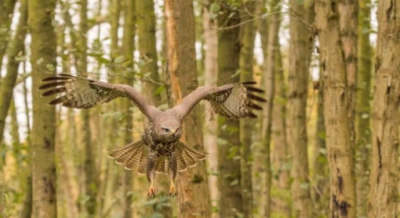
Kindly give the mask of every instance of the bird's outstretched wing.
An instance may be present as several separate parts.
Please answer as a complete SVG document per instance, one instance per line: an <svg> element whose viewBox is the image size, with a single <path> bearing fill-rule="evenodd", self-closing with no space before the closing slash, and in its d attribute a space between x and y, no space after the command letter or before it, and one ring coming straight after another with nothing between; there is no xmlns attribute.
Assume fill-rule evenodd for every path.
<svg viewBox="0 0 400 218"><path fill-rule="evenodd" d="M90 108L103 103L109 102L118 97L129 97L143 113L149 117L149 110L150 108L141 95L131 86L122 84L111 84L107 83L74 76L66 74L59 74L59 75L48 77L43 80L44 84L38 88L45 91L42 96L58 95L58 97L48 103L51 105L62 104L63 106L75 108L81 108L83 109Z"/></svg>
<svg viewBox="0 0 400 218"><path fill-rule="evenodd" d="M267 101L265 99L257 95L258 94L264 93L264 91L253 86L257 83L253 81L229 84L218 87L206 86L201 86L184 98L180 104L176 108L180 113L182 118L188 115L195 105L203 99L210 102L215 112L232 119L237 119L245 117L256 117L252 110L262 110L262 107L255 103L262 103Z"/></svg>

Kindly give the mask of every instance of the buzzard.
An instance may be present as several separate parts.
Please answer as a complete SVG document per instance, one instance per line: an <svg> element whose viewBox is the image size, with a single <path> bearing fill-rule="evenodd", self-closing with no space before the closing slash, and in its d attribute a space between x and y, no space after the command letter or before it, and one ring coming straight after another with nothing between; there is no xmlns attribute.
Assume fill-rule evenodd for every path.
<svg viewBox="0 0 400 218"><path fill-rule="evenodd" d="M257 105L256 102L265 102L266 100L256 95L265 92L252 86L257 83L252 81L247 82L227 84L219 87L213 86L201 86L184 98L179 104L172 108L162 111L152 105L147 104L144 98L131 86L124 84L110 84L105 82L97 81L65 74L61 74L43 79L44 84L38 88L44 90L43 96L58 95L55 99L49 102L50 105L60 104L67 107L86 109L104 103L109 102L118 97L125 97L131 100L149 120L149 125L145 130L141 140L116 149L111 150L109 157L115 159L116 163L123 165L127 169L137 169L139 173L146 173L150 186L148 192L148 197L155 197L154 184L155 172L166 173L170 181L170 186L169 195L176 195L174 181L177 171L183 171L195 165L197 160L203 160L206 156L202 153L190 148L180 141L182 133L182 123L184 119L191 111L197 103L204 99L210 102L214 111L219 114L229 118L236 119L246 117L256 117L252 110L262 110L261 106Z"/></svg>

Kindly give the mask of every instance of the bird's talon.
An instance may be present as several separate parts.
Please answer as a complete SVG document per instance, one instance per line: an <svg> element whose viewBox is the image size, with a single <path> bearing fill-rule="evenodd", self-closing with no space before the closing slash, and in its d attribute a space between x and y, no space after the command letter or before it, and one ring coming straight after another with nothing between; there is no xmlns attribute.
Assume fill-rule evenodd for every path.
<svg viewBox="0 0 400 218"><path fill-rule="evenodd" d="M155 192L153 187L150 187L147 194L148 198L154 198L155 196Z"/></svg>
<svg viewBox="0 0 400 218"><path fill-rule="evenodd" d="M169 194L170 197L175 197L177 194L175 187L170 187Z"/></svg>

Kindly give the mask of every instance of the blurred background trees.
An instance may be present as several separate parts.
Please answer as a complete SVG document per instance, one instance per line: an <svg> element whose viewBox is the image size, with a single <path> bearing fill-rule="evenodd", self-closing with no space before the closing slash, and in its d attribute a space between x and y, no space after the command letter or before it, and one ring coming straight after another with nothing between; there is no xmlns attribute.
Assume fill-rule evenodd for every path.
<svg viewBox="0 0 400 218"><path fill-rule="evenodd" d="M279 0L224 0L190 1L168 0L141 1L122 0L76 1L0 0L0 217L109 217L360 217L395 216L399 213L398 117L399 83L400 7L389 0L372 1L368 0L283 1ZM107 158L105 149L123 145L140 138L146 122L131 102L121 100L88 111L47 106L47 100L36 90L43 78L58 73L67 73L104 81L129 84L145 95L148 101L163 109L173 106L197 86L254 80L266 91L264 96L268 101L258 119L230 120L213 114L208 104L202 104L186 119L184 140L190 145L207 153L207 160L177 176L178 198L168 198L164 178L160 175L158 197L148 200L143 188L148 186L146 178L124 169Z"/></svg>

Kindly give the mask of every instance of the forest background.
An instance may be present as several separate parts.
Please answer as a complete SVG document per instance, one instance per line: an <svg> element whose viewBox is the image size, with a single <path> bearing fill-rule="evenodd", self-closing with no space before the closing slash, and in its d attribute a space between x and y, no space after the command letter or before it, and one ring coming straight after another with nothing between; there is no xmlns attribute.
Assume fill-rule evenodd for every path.
<svg viewBox="0 0 400 218"><path fill-rule="evenodd" d="M180 0L151 1L127 0L74 1L64 0L0 0L0 217L281 217L397 217L399 212L399 165L398 161L400 76L400 5L391 0L370 1L366 0L247 0L184 1ZM124 99L88 111L47 106L48 98L43 98L38 90L42 79L57 73L66 73L116 83L131 84L152 103L163 109L170 107L198 86L254 80L266 91L264 96L268 101L258 119L228 120L213 114L208 103L200 105L186 120L186 140L190 146L200 146L207 154L207 159L177 177L178 195L175 199L166 196L166 176L158 176L158 197L146 199L147 180L107 159L105 149L117 147L138 139L147 122L137 109Z"/></svg>

